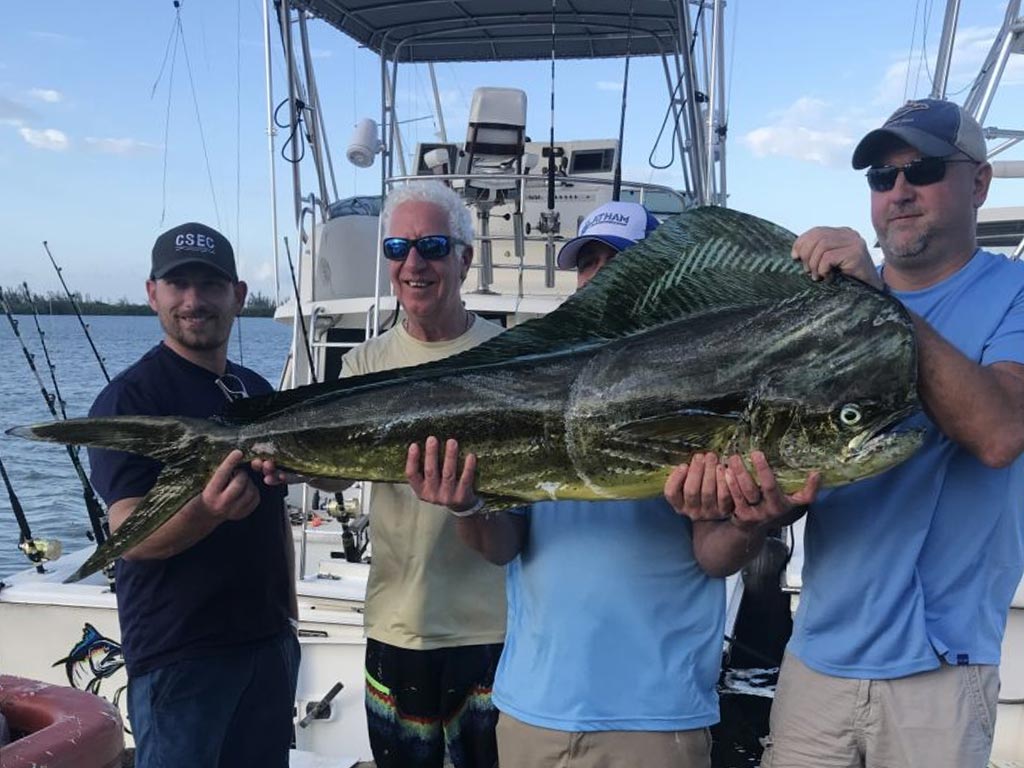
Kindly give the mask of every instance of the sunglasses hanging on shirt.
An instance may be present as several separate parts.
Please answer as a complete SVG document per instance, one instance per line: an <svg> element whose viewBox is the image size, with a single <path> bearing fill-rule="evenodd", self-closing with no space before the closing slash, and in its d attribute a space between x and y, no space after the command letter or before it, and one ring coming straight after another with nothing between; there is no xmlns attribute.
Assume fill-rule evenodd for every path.
<svg viewBox="0 0 1024 768"><path fill-rule="evenodd" d="M240 399L248 397L248 393L244 384L240 378L233 374L225 374L213 380L216 385L229 402L233 402Z"/></svg>

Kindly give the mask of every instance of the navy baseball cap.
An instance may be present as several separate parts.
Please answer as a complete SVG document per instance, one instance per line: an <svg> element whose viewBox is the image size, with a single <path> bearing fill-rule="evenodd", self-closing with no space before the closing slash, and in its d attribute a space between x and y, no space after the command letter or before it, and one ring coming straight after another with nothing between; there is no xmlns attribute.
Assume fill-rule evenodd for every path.
<svg viewBox="0 0 1024 768"><path fill-rule="evenodd" d="M588 241L595 240L602 242L612 247L618 252L634 244L645 237L657 227L660 222L639 203L627 202L609 202L597 208L583 220L579 227L578 236L566 242L558 253L557 264L560 269L575 269L579 252Z"/></svg>
<svg viewBox="0 0 1024 768"><path fill-rule="evenodd" d="M160 279L176 268L190 264L200 264L213 269L234 282L238 282L233 250L228 240L221 234L212 228L202 224L191 222L173 228L160 235L155 241L152 252L151 279Z"/></svg>
<svg viewBox="0 0 1024 768"><path fill-rule="evenodd" d="M852 159L853 168L858 170L868 167L877 161L879 153L891 147L893 137L918 150L926 157L947 157L961 152L975 162L984 162L988 154L981 126L972 116L955 103L936 99L921 99L907 102L890 116L883 126L868 133L855 148Z"/></svg>

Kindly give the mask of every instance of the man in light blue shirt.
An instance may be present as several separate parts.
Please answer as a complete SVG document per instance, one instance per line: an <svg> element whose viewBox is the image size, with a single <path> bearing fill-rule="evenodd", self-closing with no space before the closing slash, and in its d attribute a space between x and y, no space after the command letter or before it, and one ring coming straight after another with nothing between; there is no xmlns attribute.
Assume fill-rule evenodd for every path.
<svg viewBox="0 0 1024 768"><path fill-rule="evenodd" d="M960 107L949 102L929 99L908 102L856 146L853 167L867 169L873 223L885 258L881 269L874 267L863 240L850 228L816 227L799 237L792 250L814 280L826 279L836 269L893 294L912 313L918 344L918 390L925 412L914 418L926 431L924 446L911 459L885 474L818 495L807 516L802 593L771 716L772 745L765 753L763 768L810 768L854 766L984 768L990 755L997 700L1000 647L1009 605L1024 564L1024 264L976 248L976 211L985 202L992 174L980 125ZM734 456L723 479L731 492L725 503L686 512L695 516L740 513L754 505L781 522L800 516L793 499L779 493L763 456L752 457L762 494L744 495L754 481ZM704 467L691 467L691 478L704 474Z"/></svg>
<svg viewBox="0 0 1024 768"><path fill-rule="evenodd" d="M694 525L662 499L600 502L564 501L537 503L529 510L476 515L471 458L460 478L457 441L449 439L443 448L435 438L428 439L423 458L415 447L409 451L410 483L421 499L446 505L459 517L459 536L493 563L508 563L508 621L505 646L496 675L493 700L501 713L497 731L500 768L528 768L562 765L569 754L574 768L710 768L711 737L708 728L719 720L717 691L725 616L724 573L702 559L704 552L713 552L721 525ZM596 209L582 222L578 235L559 252L559 267L576 270L578 287L582 287L621 250L646 236L658 223L640 204L613 202Z"/></svg>

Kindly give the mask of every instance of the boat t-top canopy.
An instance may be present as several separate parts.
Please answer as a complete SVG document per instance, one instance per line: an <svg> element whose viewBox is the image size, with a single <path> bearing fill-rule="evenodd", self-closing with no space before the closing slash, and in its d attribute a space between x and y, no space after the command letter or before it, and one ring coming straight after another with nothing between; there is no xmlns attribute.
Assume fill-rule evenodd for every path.
<svg viewBox="0 0 1024 768"><path fill-rule="evenodd" d="M360 44L392 61L413 62L535 60L552 57L552 23L555 27L554 52L557 59L584 59L668 54L680 45L680 4L686 0L555 0L554 14L551 0L394 0L388 3L377 0L291 0L292 7L307 11L355 39Z"/></svg>

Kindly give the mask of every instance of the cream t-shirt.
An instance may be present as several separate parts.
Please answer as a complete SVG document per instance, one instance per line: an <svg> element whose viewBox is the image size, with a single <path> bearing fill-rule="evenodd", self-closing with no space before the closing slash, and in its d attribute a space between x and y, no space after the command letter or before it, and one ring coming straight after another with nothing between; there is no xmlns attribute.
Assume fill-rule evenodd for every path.
<svg viewBox="0 0 1024 768"><path fill-rule="evenodd" d="M408 486L376 483L370 489L370 521L372 556L364 616L367 637L402 648L424 650L446 647L503 642L506 622L505 568L493 565L458 539L454 518L443 507L420 502ZM343 358L341 378L425 363L465 351L499 334L503 328L476 316L470 328L455 340L427 343L410 336L401 324L349 351ZM459 435L436 435L441 440Z"/></svg>

